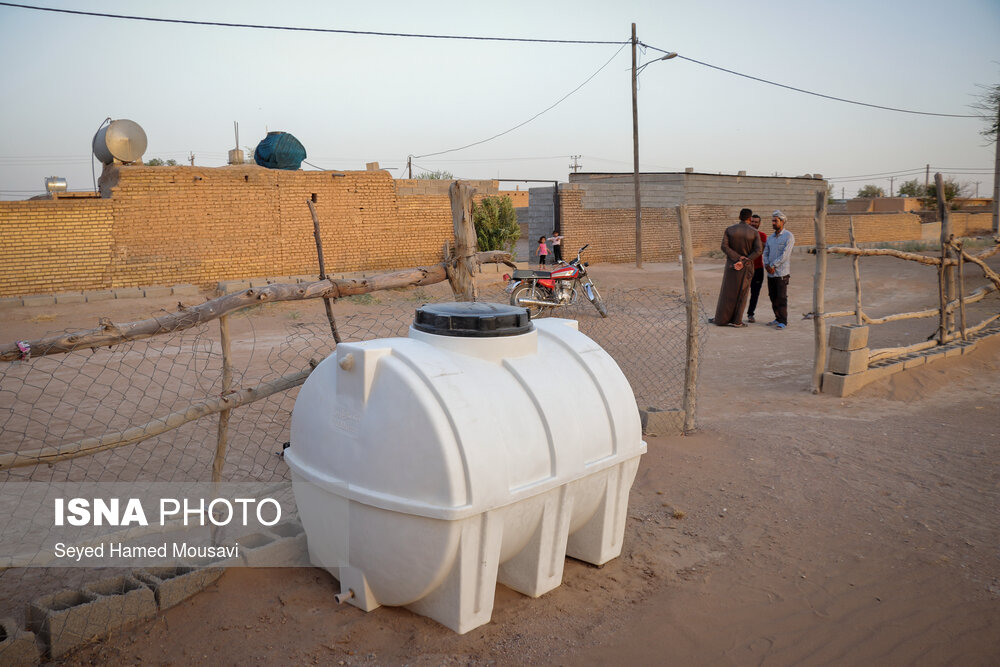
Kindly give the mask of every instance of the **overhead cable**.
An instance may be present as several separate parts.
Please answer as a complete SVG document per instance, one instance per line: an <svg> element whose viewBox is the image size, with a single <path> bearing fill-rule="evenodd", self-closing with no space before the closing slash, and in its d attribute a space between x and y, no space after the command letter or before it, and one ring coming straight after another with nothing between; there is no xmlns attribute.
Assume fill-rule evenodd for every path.
<svg viewBox="0 0 1000 667"><path fill-rule="evenodd" d="M82 11L5 2L0 2L3 6L40 11L105 18L162 23L204 26L304 32L328 33L369 36L382 36L433 39L483 41L571 44L626 44L630 42L621 40L615 41L552 39L449 35L405 33L378 31L369 31L260 24L256 24L176 19Z"/></svg>
<svg viewBox="0 0 1000 667"><path fill-rule="evenodd" d="M972 115L937 113L911 110L874 104L852 100L807 90L776 82L728 69L678 54L676 57L687 61L724 72L763 83L802 93L840 102L879 109L903 113L928 116L959 118L969 118L982 119L982 115ZM671 52L647 44L641 43L646 47L666 54Z"/></svg>

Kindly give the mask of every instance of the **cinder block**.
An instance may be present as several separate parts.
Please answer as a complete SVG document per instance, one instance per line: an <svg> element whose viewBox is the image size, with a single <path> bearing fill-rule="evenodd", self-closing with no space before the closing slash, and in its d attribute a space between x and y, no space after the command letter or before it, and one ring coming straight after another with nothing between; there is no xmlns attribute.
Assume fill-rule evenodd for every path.
<svg viewBox="0 0 1000 667"><path fill-rule="evenodd" d="M831 372L843 375L849 375L867 371L868 367L869 347L864 347L854 350L830 349L829 361L827 370Z"/></svg>
<svg viewBox="0 0 1000 667"><path fill-rule="evenodd" d="M113 290L95 290L93 291L85 291L84 294L88 303L107 300L111 300L115 298Z"/></svg>
<svg viewBox="0 0 1000 667"><path fill-rule="evenodd" d="M220 568L168 567L140 569L134 573L136 578L152 588L159 610L165 610L178 604L188 598L203 590L218 579L224 571Z"/></svg>
<svg viewBox="0 0 1000 667"><path fill-rule="evenodd" d="M963 351L961 346L955 344L951 344L946 346L944 350L944 354L945 358L948 358L961 355Z"/></svg>
<svg viewBox="0 0 1000 667"><path fill-rule="evenodd" d="M229 281L219 281L217 284L217 292L222 295L236 293L250 288L251 286L249 281L245 280L233 280Z"/></svg>
<svg viewBox="0 0 1000 667"><path fill-rule="evenodd" d="M253 278L249 279L249 286L255 288L261 287L265 287L271 283L269 279L261 277L257 278Z"/></svg>
<svg viewBox="0 0 1000 667"><path fill-rule="evenodd" d="M130 575L119 575L88 584L83 587L84 592L98 596L98 601L107 600L110 608L116 612L120 621L117 627L139 620L152 617L156 614L155 597L152 590Z"/></svg>
<svg viewBox="0 0 1000 667"><path fill-rule="evenodd" d="M644 410L640 410L640 414L643 433L649 435L674 435L682 433L684 424L684 411L675 409L663 410L651 407Z"/></svg>
<svg viewBox="0 0 1000 667"><path fill-rule="evenodd" d="M55 298L57 304L67 304L84 303L86 302L86 298L82 292L80 293L65 293L56 295Z"/></svg>
<svg viewBox="0 0 1000 667"><path fill-rule="evenodd" d="M838 325L836 326L831 326L829 332L828 344L831 349L846 350L856 350L867 346L869 330L869 326L849 325Z"/></svg>
<svg viewBox="0 0 1000 667"><path fill-rule="evenodd" d="M1 618L0 623L0 664L9 667L34 667L40 663L40 653L35 641L34 633L21 629L12 618Z"/></svg>
<svg viewBox="0 0 1000 667"><path fill-rule="evenodd" d="M150 286L144 288L143 291L144 297L149 298L157 298L172 296L172 288L165 286Z"/></svg>
<svg viewBox="0 0 1000 667"><path fill-rule="evenodd" d="M841 397L849 395L855 392L869 382L868 373L858 373L851 375L844 375L828 372L823 373L822 388L822 392L836 396Z"/></svg>
<svg viewBox="0 0 1000 667"><path fill-rule="evenodd" d="M924 354L927 364L932 363L945 358L945 354L943 349L939 348L935 348L929 351Z"/></svg>
<svg viewBox="0 0 1000 667"><path fill-rule="evenodd" d="M319 278L318 274L314 275L303 275L291 276L293 282L302 283L307 283L318 282Z"/></svg>
<svg viewBox="0 0 1000 667"><path fill-rule="evenodd" d="M240 555L247 566L254 567L260 567L267 566L272 563L272 558L270 549L277 540L275 535L261 532L240 537L237 541L240 547Z"/></svg>
<svg viewBox="0 0 1000 667"><path fill-rule="evenodd" d="M35 600L29 603L27 610L27 621L29 629L34 631L44 643L51 658L57 658L77 647L103 634L107 629L107 613L94 613L97 596L84 593L78 590L64 590Z"/></svg>
<svg viewBox="0 0 1000 667"><path fill-rule="evenodd" d="M23 306L27 307L50 306L55 304L55 299L54 295L29 295L23 297Z"/></svg>
<svg viewBox="0 0 1000 667"><path fill-rule="evenodd" d="M23 303L23 299L20 297L4 297L0 299L0 311L13 308L22 307Z"/></svg>
<svg viewBox="0 0 1000 667"><path fill-rule="evenodd" d="M197 296L201 293L197 286L189 284L180 284L172 286L171 290L173 295L178 296Z"/></svg>
<svg viewBox="0 0 1000 667"><path fill-rule="evenodd" d="M138 288L133 287L131 288L118 288L113 290L116 299L142 298L144 294L142 290Z"/></svg>
<svg viewBox="0 0 1000 667"><path fill-rule="evenodd" d="M964 354L968 354L972 353L975 349L977 345L977 341L972 340L961 343L962 353Z"/></svg>
<svg viewBox="0 0 1000 667"><path fill-rule="evenodd" d="M903 361L896 359L888 361L882 361L875 365L870 366L866 374L869 383L892 375L903 370L905 365Z"/></svg>
<svg viewBox="0 0 1000 667"><path fill-rule="evenodd" d="M918 353L918 354L911 355L902 358L904 369L908 369L926 364L926 356Z"/></svg>

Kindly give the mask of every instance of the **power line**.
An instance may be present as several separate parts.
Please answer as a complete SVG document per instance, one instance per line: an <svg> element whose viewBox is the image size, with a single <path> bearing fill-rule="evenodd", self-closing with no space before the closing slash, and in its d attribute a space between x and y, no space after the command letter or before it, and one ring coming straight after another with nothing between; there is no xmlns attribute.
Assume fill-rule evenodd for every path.
<svg viewBox="0 0 1000 667"><path fill-rule="evenodd" d="M691 62L707 67L752 80L786 89L835 101L873 108L910 114L941 117L982 119L983 115L969 115L938 113L910 110L862 102L820 93L779 83L714 65L678 54L676 57ZM669 51L640 42L643 46L666 54Z"/></svg>
<svg viewBox="0 0 1000 667"><path fill-rule="evenodd" d="M256 29L355 35L457 40L569 44L625 44L629 42L620 40L614 41L553 39L446 35L386 32L290 26L187 20L94 12L28 5L8 2L0 2L2 6L57 13L104 18L163 23L203 26Z"/></svg>
<svg viewBox="0 0 1000 667"><path fill-rule="evenodd" d="M618 50L612 55L610 59L578 86L550 106L523 122L507 130L494 135L486 139L455 148L426 154L412 156L418 158L429 157L459 151L488 142L505 135L531 122L560 104L588 83L610 64L625 47L628 42L622 44Z"/></svg>

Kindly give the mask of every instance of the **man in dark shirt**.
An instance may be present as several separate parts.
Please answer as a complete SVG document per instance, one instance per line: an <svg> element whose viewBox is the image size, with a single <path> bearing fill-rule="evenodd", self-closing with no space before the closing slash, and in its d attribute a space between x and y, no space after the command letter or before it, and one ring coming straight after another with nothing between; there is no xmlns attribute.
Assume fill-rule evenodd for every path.
<svg viewBox="0 0 1000 667"><path fill-rule="evenodd" d="M765 274L762 255L754 260L754 270L750 285L750 292L749 303L747 313L747 321L750 323L755 323L755 311L763 283ZM766 244L767 236L766 232L760 231L761 219L759 215L753 214L750 221L750 225L758 230L761 241L762 247Z"/></svg>

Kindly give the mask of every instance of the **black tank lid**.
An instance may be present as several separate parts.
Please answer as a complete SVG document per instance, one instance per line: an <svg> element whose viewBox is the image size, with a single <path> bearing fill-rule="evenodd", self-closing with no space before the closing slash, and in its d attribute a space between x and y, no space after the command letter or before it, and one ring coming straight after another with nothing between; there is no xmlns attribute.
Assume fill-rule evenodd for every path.
<svg viewBox="0 0 1000 667"><path fill-rule="evenodd" d="M462 337L500 337L518 335L529 332L534 329L526 308L504 304L480 302L426 303L416 311L413 326L419 331L438 335Z"/></svg>

